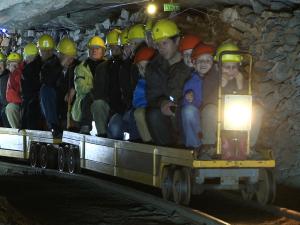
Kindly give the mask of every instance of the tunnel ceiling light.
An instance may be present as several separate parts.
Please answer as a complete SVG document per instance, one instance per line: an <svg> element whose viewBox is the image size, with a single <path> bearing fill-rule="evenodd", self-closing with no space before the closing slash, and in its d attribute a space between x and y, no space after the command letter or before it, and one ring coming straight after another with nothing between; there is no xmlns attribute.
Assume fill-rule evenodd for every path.
<svg viewBox="0 0 300 225"><path fill-rule="evenodd" d="M152 2L148 4L146 10L149 15L155 15L157 11L157 5L154 3Z"/></svg>

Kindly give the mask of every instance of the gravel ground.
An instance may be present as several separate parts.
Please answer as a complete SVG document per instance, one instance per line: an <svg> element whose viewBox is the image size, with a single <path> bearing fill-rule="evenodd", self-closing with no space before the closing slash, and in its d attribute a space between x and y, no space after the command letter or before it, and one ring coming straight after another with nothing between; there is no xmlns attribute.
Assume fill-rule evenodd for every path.
<svg viewBox="0 0 300 225"><path fill-rule="evenodd" d="M5 196L10 205L14 207L14 210L8 211L0 211L0 213L8 217L13 218L17 213L21 219L4 223L6 225L10 224L51 225L98 225L111 224L134 225L149 225L164 224L169 225L173 224L180 225L186 225L191 223L176 214L170 214L154 207L125 197L117 193L113 193L108 190L97 188L93 185L76 180L67 180L54 177L36 176L20 176L14 177L6 176L0 178L1 185L0 188L0 195ZM4 205L0 200L0 208Z"/></svg>

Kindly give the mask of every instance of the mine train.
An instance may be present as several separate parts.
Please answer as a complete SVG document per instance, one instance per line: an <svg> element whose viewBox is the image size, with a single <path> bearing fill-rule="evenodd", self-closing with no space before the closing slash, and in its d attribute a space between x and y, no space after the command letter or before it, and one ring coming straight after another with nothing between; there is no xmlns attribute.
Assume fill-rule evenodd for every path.
<svg viewBox="0 0 300 225"><path fill-rule="evenodd" d="M268 204L274 201L276 190L276 186L272 169L276 166L271 154L266 151L265 160L196 160L193 155L193 151L185 149L170 148L110 139L64 131L62 139L57 139L53 138L52 133L46 131L20 130L8 128L0 128L0 155L3 157L9 157L28 160L32 167L49 168L72 173L78 173L83 168L101 173L110 175L153 186L161 189L163 198L177 203L186 205L189 204L192 195L200 194L205 190L213 189L216 190L234 190L241 191L243 198L248 199L256 198L261 204Z"/></svg>
<svg viewBox="0 0 300 225"><path fill-rule="evenodd" d="M188 205L193 195L198 195L207 190L233 190L240 191L243 198L247 200L255 199L262 204L269 204L274 201L276 193L276 184L274 174L275 162L271 151L267 149L260 149L260 158L255 159L250 157L249 139L251 127L252 97L251 90L251 73L252 57L248 57L250 61L249 78L249 90L247 95L224 95L219 87L217 138L215 153L220 157L203 160L195 157L194 150L157 146L111 139L65 131L60 139L54 138L51 132L46 131L22 130L7 128L0 128L0 156L24 159L28 160L32 167L49 168L70 173L78 173L82 168L160 188L164 199L173 201L179 204ZM229 147L224 150L222 143L223 133L232 135ZM242 52L228 52L232 54L241 54ZM227 152L232 153L229 158Z"/></svg>

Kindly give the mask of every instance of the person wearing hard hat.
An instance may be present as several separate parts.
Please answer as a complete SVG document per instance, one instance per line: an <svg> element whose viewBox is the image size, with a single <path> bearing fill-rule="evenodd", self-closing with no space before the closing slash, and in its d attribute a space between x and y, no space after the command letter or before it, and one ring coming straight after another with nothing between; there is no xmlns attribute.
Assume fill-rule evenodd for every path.
<svg viewBox="0 0 300 225"><path fill-rule="evenodd" d="M182 126L184 133L185 146L189 148L193 148L197 150L201 147L203 134L200 124L200 110L203 104L203 91L204 85L203 85L205 77L213 65L213 59L214 49L212 46L200 43L192 51L189 57L192 64L193 64L194 70L191 77L185 84L183 90L183 97L181 113Z"/></svg>
<svg viewBox="0 0 300 225"><path fill-rule="evenodd" d="M108 137L115 139L123 139L124 135L124 132L129 133L129 140L134 140L139 138L138 132L135 124L132 107L132 102L133 91L135 84L132 77L137 77L137 68L135 68L132 61L134 54L135 50L140 44L144 43L143 39L144 37L139 33L141 27L139 25L135 25L129 29L128 34L128 39L129 43L130 53L124 61L120 63L118 73L115 81L111 83L111 87L115 86L114 90L118 89L120 92L120 101L115 100L111 99L111 103L113 108L118 110L112 110L112 116L108 124Z"/></svg>
<svg viewBox="0 0 300 225"><path fill-rule="evenodd" d="M62 133L62 129L66 127L65 123L67 114L66 111L66 107L68 99L73 97L75 91L72 92L73 75L73 71L76 64L76 60L75 59L77 54L76 45L71 39L67 38L62 38L56 48L58 57L54 57L43 64L41 71L41 80L42 82L40 91L40 95L41 107L42 113L46 120L48 127L51 131L54 137L60 137Z"/></svg>
<svg viewBox="0 0 300 225"><path fill-rule="evenodd" d="M190 77L190 68L185 65L178 50L180 38L180 31L175 22L167 19L161 19L153 26L152 33L153 38L159 53L148 65L146 70L147 96L148 106L146 114L146 118L151 136L156 145L173 145L179 142L178 138L179 126L178 126L180 118L178 106L182 99L182 92L184 84ZM174 106L178 109L173 110Z"/></svg>
<svg viewBox="0 0 300 225"><path fill-rule="evenodd" d="M7 68L6 70L6 58L4 54L0 52L0 126L5 127L10 127L5 113L5 108L7 104L6 95L7 84L10 72Z"/></svg>
<svg viewBox="0 0 300 225"><path fill-rule="evenodd" d="M98 136L105 137L107 136L107 126L110 114L112 115L116 113L122 113L124 109L121 98L121 93L119 79L119 74L120 66L122 62L122 50L120 44L120 35L121 31L117 29L112 29L106 36L106 43L107 49L109 49L111 53L110 59L102 63L97 67L94 79L94 87L92 92L94 99L92 106L92 113L94 116L95 123L98 135Z"/></svg>
<svg viewBox="0 0 300 225"><path fill-rule="evenodd" d="M49 35L48 34L44 34L39 38L37 43L37 47L39 51L39 54L43 62L46 62L50 60L55 58L54 52L55 48L55 42L53 38Z"/></svg>
<svg viewBox="0 0 300 225"><path fill-rule="evenodd" d="M223 93L228 94L248 94L248 82L242 74L241 69L242 56L238 54L224 54L221 58L222 62L221 71L222 75L222 79L221 86L223 90ZM253 116L251 126L250 137L250 141L251 155L256 154L255 150L255 146L259 133L264 113L263 105L261 101L256 97L252 107L252 114ZM222 52L227 51L239 51L238 46L232 43L224 43L218 47L215 59L218 63L220 60L220 56Z"/></svg>
<svg viewBox="0 0 300 225"><path fill-rule="evenodd" d="M40 128L38 123L41 116L39 100L40 82L40 78L39 76L42 64L42 60L38 53L38 49L34 43L28 43L24 48L23 53L24 65L24 69L22 75L21 81L22 99L22 110L21 129L31 129L35 130Z"/></svg>
<svg viewBox="0 0 300 225"><path fill-rule="evenodd" d="M21 126L21 104L22 100L21 95L21 77L23 69L23 66L22 59L21 55L15 52L12 52L8 55L7 60L7 67L10 72L10 73L7 84L6 94L6 98L8 103L6 107L6 111L5 112L11 128L15 128L19 129Z"/></svg>
<svg viewBox="0 0 300 225"><path fill-rule="evenodd" d="M179 50L181 53L183 57L183 59L185 63L188 67L193 68L193 64L191 60L191 55L193 50L201 41L201 40L198 36L190 34L186 34L188 35L184 35L180 40L179 46Z"/></svg>
<svg viewBox="0 0 300 225"><path fill-rule="evenodd" d="M92 129L92 121L96 119L92 114L91 109L93 107L95 107L95 103L93 106L93 97L91 92L93 88L93 82L96 71L97 66L104 62L104 56L106 48L104 40L98 36L93 36L89 41L87 45L88 51L88 58L79 64L75 69L75 75L74 80L75 84L76 96L75 101L72 107L72 118L80 124L80 133L89 134ZM99 112L106 116L109 112L109 108L104 106L102 112Z"/></svg>
<svg viewBox="0 0 300 225"><path fill-rule="evenodd" d="M152 140L147 124L146 119L146 109L147 105L146 92L146 86L145 73L147 65L155 56L156 52L154 48L145 47L141 49L140 49L135 56L134 61L138 68L140 76L134 91L133 98L134 116L139 133L143 141L147 143L151 142Z"/></svg>

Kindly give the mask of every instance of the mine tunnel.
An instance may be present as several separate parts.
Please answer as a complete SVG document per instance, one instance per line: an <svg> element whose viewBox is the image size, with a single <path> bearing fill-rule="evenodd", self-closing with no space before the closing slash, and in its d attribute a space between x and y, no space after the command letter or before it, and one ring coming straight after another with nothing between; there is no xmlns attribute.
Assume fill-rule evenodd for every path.
<svg viewBox="0 0 300 225"><path fill-rule="evenodd" d="M15 0L0 2L0 56L1 70L4 75L5 65L10 71L16 56L21 64L17 90L13 87L13 94L8 94L6 89L13 81L0 81L1 103L1 127L14 129L18 132L26 129L52 132L53 136L64 139L63 132L68 130L77 133L90 134L94 136L125 141L132 141L135 134L126 118L130 116L134 119L136 115L133 111L129 114L123 112L129 109L122 101L128 97L131 105L137 80L132 88L131 96L123 95L127 91L111 84L132 78L109 77L113 82L102 85L107 92L112 93L109 100L105 97L99 98L108 104L100 111L94 111L92 102L84 106L80 103L80 110L85 112L83 108L91 108L90 117L100 116L89 120L94 122L88 125L76 119L74 115L77 105L76 99L79 95L74 77L68 80L66 85L59 88L70 88L63 91L62 101L58 105L54 114L63 112L64 116L56 115L54 120L61 120L59 125L53 123L53 116L47 113L52 110L51 103L45 106L43 99L51 99L51 92L40 98L39 89L34 107L30 105L22 93L22 74L26 61L25 47L33 43L34 54L42 56L41 37L50 37L53 42L43 50L53 50L53 55L65 54L77 62L73 69L73 77L77 73L75 68L94 54L90 47L94 44L103 49L101 61L114 61L114 45L119 46L121 60L125 61L124 57L128 55L133 65L142 60L150 61L149 54L165 55L161 45L157 43L161 41L156 35L166 35L169 31L177 33L172 38L178 38L177 48L185 37L191 36L196 37L199 42L193 46L189 57L197 56L197 47L213 56L214 65L222 66L222 55L218 59L220 47L229 43L238 49L225 49L224 58L228 55L242 65L245 60L244 73L251 73L249 80L249 92L253 101L260 105L262 114L258 136L255 144L251 145L251 131L243 130L242 140L232 139L232 142L248 155L238 155L237 158L220 154L226 143L218 126L215 131L217 139L206 153L210 156L195 156L197 160L247 160L252 152L264 149L263 155L266 155L275 162L273 174L277 184L296 189L300 188L300 63L300 2L296 0L217 0L205 1L201 0L151 1L143 0L139 1L63 0ZM202 155L204 137L202 127L202 116L200 117L201 128L196 135L198 139L195 147L184 143L189 134L182 131L184 125L179 125L175 143L163 142L160 134L153 131L159 127L161 117L157 119L157 124L149 127L150 137L138 136L136 143L190 149ZM170 95L172 86L179 85L173 83L161 92L165 97L158 96L153 102L147 98L147 104L153 105L163 112L164 116L176 117L184 101L194 102L194 97L189 101L185 93L179 94L180 100ZM141 43L122 43L122 35L139 25L143 31L142 37L146 55L138 56L136 47L129 47L127 54L125 49L129 46L139 45ZM42 77L43 65L42 61L37 74L38 83L27 84L27 88L36 85L40 88L45 82ZM68 75L67 59L57 63L64 77ZM171 129L160 128L171 133L169 138L174 138L171 119L167 125ZM99 125L99 117L106 114L106 124ZM12 148L9 143L0 144L0 148L6 150ZM168 101L170 107L168 112L164 114L164 101ZM168 21L160 34L159 21ZM48 79L56 86L62 81L58 78L53 82L54 76ZM136 161L133 167L140 165L137 161L145 159L134 156L131 160ZM110 43L111 34L118 35L114 44ZM125 126L129 128L114 135L115 130ZM64 38L71 47L64 52ZM4 130L2 141L10 134L10 130ZM124 163L131 163L129 156L124 154ZM143 117L149 123L147 106ZM27 139L24 135L24 140L27 144L23 149L30 144L31 138ZM216 157L210 155L211 148L215 149ZM68 91L71 87L74 91L71 99ZM239 50L238 55L232 56L232 50ZM219 110L218 122L224 119ZM145 67L146 80L151 82L152 77L147 79L147 67ZM194 59L191 71L197 69ZM222 92L221 88L215 90L216 96ZM181 52L180 60L184 59L185 55ZM98 67L94 65L91 70L96 71ZM35 125L26 125L32 120ZM29 158L24 149L24 158ZM139 35L138 30L131 35ZM9 95L17 95L17 100ZM111 126L113 122L117 123L116 127ZM164 89L163 84L156 87ZM97 95L93 93L90 101ZM179 142L181 133L185 133ZM8 138L6 142L15 142ZM151 92L146 89L146 96ZM13 107L6 106L13 102ZM81 168L86 163L81 161ZM160 82L168 82L161 78ZM33 110L41 105L41 109ZM254 157L254 161L262 158ZM253 113L256 108L251 107ZM203 106L198 106L200 111ZM174 82L180 82L180 78ZM121 115L115 117L115 113ZM248 56L243 55L246 51ZM220 85L223 81L221 76Z"/></svg>

